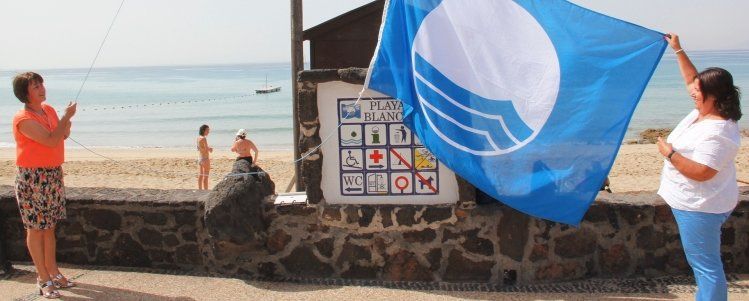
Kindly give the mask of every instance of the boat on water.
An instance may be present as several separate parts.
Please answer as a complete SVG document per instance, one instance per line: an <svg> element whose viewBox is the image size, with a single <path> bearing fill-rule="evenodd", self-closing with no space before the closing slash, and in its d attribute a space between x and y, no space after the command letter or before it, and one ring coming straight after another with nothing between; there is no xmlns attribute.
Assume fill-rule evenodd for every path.
<svg viewBox="0 0 749 301"><path fill-rule="evenodd" d="M280 86L276 86L268 85L267 76L266 74L266 82L264 86L260 88L256 89L255 88L255 93L258 94L264 94L278 92L282 89L281 88Z"/></svg>
<svg viewBox="0 0 749 301"><path fill-rule="evenodd" d="M278 92L282 89L281 88L280 86L265 86L254 90L258 94L265 94L269 93Z"/></svg>

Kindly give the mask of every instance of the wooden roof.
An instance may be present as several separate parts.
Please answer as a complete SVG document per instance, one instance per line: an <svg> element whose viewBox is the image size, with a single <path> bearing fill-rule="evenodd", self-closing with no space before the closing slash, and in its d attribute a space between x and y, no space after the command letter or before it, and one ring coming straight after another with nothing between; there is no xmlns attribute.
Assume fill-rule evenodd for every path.
<svg viewBox="0 0 749 301"><path fill-rule="evenodd" d="M332 31L340 30L345 26L351 23L355 23L359 20L374 14L382 16L385 0L377 0L357 8L306 30L303 33L303 40L311 40L324 35Z"/></svg>

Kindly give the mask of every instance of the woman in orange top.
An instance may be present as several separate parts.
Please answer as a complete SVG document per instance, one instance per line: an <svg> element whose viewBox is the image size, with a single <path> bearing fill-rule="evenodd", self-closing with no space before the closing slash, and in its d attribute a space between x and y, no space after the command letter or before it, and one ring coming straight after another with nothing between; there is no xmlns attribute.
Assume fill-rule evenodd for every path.
<svg viewBox="0 0 749 301"><path fill-rule="evenodd" d="M13 133L16 144L16 158L17 172L15 191L21 217L27 233L27 246L38 274L37 281L40 295L46 298L59 298L60 294L55 288L67 288L75 285L60 273L56 261L55 227L59 221L66 218L62 164L64 160L64 141L70 134L71 118L75 115L77 104L72 102L66 108L63 117L59 119L55 109L45 103L46 95L43 79L40 75L32 72L26 72L16 76L13 81L14 94L25 106L13 117Z"/></svg>

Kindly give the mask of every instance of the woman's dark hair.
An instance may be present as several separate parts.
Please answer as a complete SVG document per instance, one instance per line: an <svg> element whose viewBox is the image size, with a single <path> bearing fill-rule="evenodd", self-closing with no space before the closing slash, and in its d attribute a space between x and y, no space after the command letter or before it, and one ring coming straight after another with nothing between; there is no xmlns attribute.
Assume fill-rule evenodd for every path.
<svg viewBox="0 0 749 301"><path fill-rule="evenodd" d="M200 126L199 130L199 134L200 136L204 136L205 132L209 127L208 125L204 124Z"/></svg>
<svg viewBox="0 0 749 301"><path fill-rule="evenodd" d="M26 103L29 101L28 96L28 88L31 84L36 83L43 83L44 81L41 75L34 72L27 72L16 75L13 80L13 90L15 95L22 103Z"/></svg>
<svg viewBox="0 0 749 301"><path fill-rule="evenodd" d="M700 89L704 96L711 96L715 97L715 106L722 118L738 121L742 116L740 101L740 89L734 85L732 75L724 69L715 67L711 67L704 70L697 75L700 85Z"/></svg>

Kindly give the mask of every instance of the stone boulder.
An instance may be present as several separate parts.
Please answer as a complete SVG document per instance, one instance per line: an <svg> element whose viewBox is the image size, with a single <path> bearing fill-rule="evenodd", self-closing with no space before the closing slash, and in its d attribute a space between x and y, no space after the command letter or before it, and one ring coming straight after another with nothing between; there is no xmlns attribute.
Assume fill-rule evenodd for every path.
<svg viewBox="0 0 749 301"><path fill-rule="evenodd" d="M643 131L639 134L640 138L639 143L644 144L653 144L657 142L657 137L662 137L665 139L670 133L672 129L662 128L656 129L647 129Z"/></svg>
<svg viewBox="0 0 749 301"><path fill-rule="evenodd" d="M265 245L267 225L263 219L263 200L275 193L275 185L267 173L243 175L245 173L251 173L264 172L259 166L251 165L245 161L236 161L230 174L217 184L208 197L206 204L204 220L206 229L212 241L214 248L214 255L218 260L234 258L244 252L261 248Z"/></svg>

